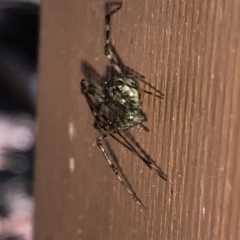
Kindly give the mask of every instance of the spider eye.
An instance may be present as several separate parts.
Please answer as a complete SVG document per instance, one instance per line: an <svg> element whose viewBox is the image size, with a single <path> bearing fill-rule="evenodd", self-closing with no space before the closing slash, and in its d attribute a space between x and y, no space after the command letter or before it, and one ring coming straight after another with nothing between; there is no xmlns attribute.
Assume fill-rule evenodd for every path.
<svg viewBox="0 0 240 240"><path fill-rule="evenodd" d="M121 85L123 83L121 79L120 78L117 82L118 85Z"/></svg>
<svg viewBox="0 0 240 240"><path fill-rule="evenodd" d="M124 85L122 81L120 80L118 80L116 84L117 84L117 87L121 89L123 86Z"/></svg>

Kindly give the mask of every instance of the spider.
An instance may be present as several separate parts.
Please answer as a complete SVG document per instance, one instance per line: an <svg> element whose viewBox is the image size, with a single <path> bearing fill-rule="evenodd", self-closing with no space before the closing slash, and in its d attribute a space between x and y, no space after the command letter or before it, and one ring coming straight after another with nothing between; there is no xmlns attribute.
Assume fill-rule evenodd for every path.
<svg viewBox="0 0 240 240"><path fill-rule="evenodd" d="M137 127L146 131L149 131L147 127L143 125L147 120L146 114L143 112L141 98L141 93L146 93L155 96L159 98L163 98L163 94L158 90L152 87L155 91L155 93L141 89L137 80L144 82L144 75L137 79L133 76L124 73L120 65L114 60L111 46L110 31L110 24L111 16L123 7L121 2L115 2L113 3L106 3L105 28L105 42L104 53L115 72L115 76L109 81L105 81L102 88L97 87L88 81L83 79L80 88L85 97L90 109L94 116L94 126L100 133L96 140L97 144L112 170L131 196L140 206L145 207L121 172L116 162L110 154L110 150L103 143L104 139L110 136L128 149L133 153L143 160L145 164L162 178L167 181L167 176L147 154L141 149L134 147L123 133L126 130ZM113 117L110 118L106 111L102 110L103 105ZM113 6L117 6L113 10L109 9Z"/></svg>

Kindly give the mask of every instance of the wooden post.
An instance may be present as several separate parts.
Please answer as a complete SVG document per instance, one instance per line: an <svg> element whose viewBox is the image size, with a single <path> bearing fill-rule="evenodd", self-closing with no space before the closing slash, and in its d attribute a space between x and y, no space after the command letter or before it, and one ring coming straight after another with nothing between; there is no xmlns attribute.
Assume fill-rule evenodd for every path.
<svg viewBox="0 0 240 240"><path fill-rule="evenodd" d="M111 26L113 43L124 64L146 76L146 80L164 93L164 100L159 100L148 95L143 96L144 109L148 117L149 133L141 132L137 129L132 132L136 139L146 151L168 175L172 183L163 181L151 171L136 157L122 146L110 141L124 173L142 201L147 206L147 210L141 209L131 198L109 168L102 154L94 141L98 133L92 126L93 118L85 100L79 90L81 78L103 80L108 62L104 55L104 1L62 0L52 0L42 2L41 38L39 76L38 118L35 191L36 203L35 226L35 240L93 239L180 240L204 239L211 240L239 239L240 155L240 66L240 1L207 0L189 1L185 0L123 1L123 8L114 15Z"/></svg>

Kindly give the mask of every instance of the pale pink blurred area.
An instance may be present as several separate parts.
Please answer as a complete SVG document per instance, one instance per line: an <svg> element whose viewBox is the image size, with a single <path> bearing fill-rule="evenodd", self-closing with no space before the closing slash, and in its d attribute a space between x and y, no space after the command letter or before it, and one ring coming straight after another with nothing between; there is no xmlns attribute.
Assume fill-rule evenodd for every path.
<svg viewBox="0 0 240 240"><path fill-rule="evenodd" d="M26 193L26 183L23 179L19 178L15 178L14 180L10 180L9 182L5 183L1 190L2 194L4 191L4 197L1 198L0 203L7 205L8 216L0 218L0 238L7 238L13 236L17 236L21 239L27 240L31 240L33 231L32 227L33 205L33 197Z"/></svg>
<svg viewBox="0 0 240 240"><path fill-rule="evenodd" d="M8 218L2 219L0 219L0 232L1 236L5 238L9 238L13 236L19 236L17 237L22 238L25 240L31 240L32 238L32 218L28 215L27 215L23 212L24 213L18 212L20 213L15 213L11 214Z"/></svg>
<svg viewBox="0 0 240 240"><path fill-rule="evenodd" d="M31 188L32 183L25 177L20 176L30 168L28 157L24 153L30 151L34 146L35 124L34 120L30 115L21 113L12 115L0 113L0 175L1 179L0 184L0 204L1 210L4 214L0 214L0 240L10 239L23 240L32 240L33 226L33 208L34 202ZM5 173L11 173L12 176L5 178L1 177ZM13 157L8 153L14 152Z"/></svg>
<svg viewBox="0 0 240 240"><path fill-rule="evenodd" d="M26 186L28 185L25 180L18 177L13 177L8 180L0 184L0 203L5 209L7 213L7 217L0 217L0 239L8 238L12 236L17 236L21 239L28 240L32 240L32 226L33 204L33 197L27 194ZM8 151L15 151L24 152L29 150L33 147L34 141L34 132L35 124L33 119L29 115L25 114L8 115L1 113L0 116L0 168L1 171L13 170L15 167L15 172L21 172L23 169L24 160L21 164L15 164L20 162L21 157L9 158L8 155Z"/></svg>
<svg viewBox="0 0 240 240"><path fill-rule="evenodd" d="M34 133L35 125L34 121L30 116L25 114L21 114L14 116L5 115L0 113L0 134L1 132L0 139L0 170L6 170L11 164L11 162L8 162L6 158L6 153L9 149L17 151L24 151L22 152L28 151L32 146L33 148L34 140Z"/></svg>

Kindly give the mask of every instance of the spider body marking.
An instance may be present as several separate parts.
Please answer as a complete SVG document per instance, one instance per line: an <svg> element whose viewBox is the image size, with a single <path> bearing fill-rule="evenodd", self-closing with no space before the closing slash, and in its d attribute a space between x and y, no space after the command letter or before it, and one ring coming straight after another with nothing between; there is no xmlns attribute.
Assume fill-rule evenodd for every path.
<svg viewBox="0 0 240 240"><path fill-rule="evenodd" d="M118 112L119 117L121 118L124 124L130 127L133 127L137 125L147 121L146 115L142 110L141 95L138 89L138 84L130 78L124 75L117 74L113 81L109 81L104 83L103 91L105 98L105 104L109 106L114 112Z"/></svg>

